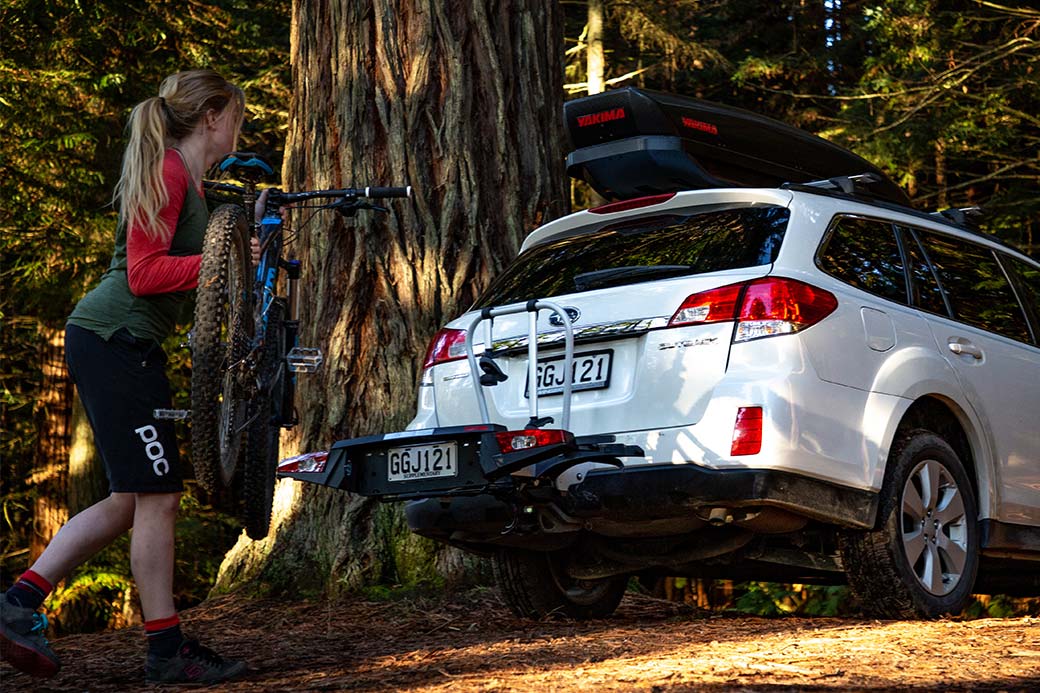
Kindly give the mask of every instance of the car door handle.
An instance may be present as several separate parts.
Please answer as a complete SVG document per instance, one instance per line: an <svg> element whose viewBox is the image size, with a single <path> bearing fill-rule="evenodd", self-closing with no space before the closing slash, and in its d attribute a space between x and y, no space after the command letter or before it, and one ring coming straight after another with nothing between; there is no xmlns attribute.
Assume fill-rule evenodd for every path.
<svg viewBox="0 0 1040 693"><path fill-rule="evenodd" d="M958 355L968 355L977 360L983 358L983 351L970 342L951 341L947 343L950 351Z"/></svg>

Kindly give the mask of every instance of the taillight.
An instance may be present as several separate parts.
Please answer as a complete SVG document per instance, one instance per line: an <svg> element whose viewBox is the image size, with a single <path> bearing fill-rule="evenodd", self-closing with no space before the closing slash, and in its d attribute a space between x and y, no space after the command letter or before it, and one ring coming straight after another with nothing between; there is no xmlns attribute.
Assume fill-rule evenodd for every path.
<svg viewBox="0 0 1040 693"><path fill-rule="evenodd" d="M732 284L689 296L678 309L669 322L669 326L674 326L690 324L703 324L732 321L735 319L737 304L744 284Z"/></svg>
<svg viewBox="0 0 1040 693"><path fill-rule="evenodd" d="M742 342L764 337L797 332L819 322L837 308L837 299L827 291L793 279L781 277L766 277L747 282L725 286L689 296L671 318L669 326L737 321L733 342Z"/></svg>
<svg viewBox="0 0 1040 693"><path fill-rule="evenodd" d="M314 452L306 453L285 459L278 464L277 471L279 474L290 473L320 473L324 471L327 463L328 455L327 451Z"/></svg>
<svg viewBox="0 0 1040 693"><path fill-rule="evenodd" d="M761 449L762 437L763 415L762 407L739 407L737 413L732 437L731 456L753 455L759 453Z"/></svg>
<svg viewBox="0 0 1040 693"><path fill-rule="evenodd" d="M559 429L526 429L522 430L501 432L495 434L501 451L505 453L558 444L573 442L573 436L570 432Z"/></svg>
<svg viewBox="0 0 1040 693"><path fill-rule="evenodd" d="M656 195L646 196L627 200L623 200L588 209L588 212L596 214L607 214L650 206L663 203L673 198L676 194L673 192Z"/></svg>
<svg viewBox="0 0 1040 693"><path fill-rule="evenodd" d="M458 360L466 357L465 348L466 331L462 330L444 328L437 333L430 342L423 365L424 369L440 363Z"/></svg>

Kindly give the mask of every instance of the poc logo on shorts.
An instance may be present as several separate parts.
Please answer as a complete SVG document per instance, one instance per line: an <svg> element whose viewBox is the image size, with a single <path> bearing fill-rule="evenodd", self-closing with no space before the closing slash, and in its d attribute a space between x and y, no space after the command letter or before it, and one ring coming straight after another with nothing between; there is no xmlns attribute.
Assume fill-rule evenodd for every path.
<svg viewBox="0 0 1040 693"><path fill-rule="evenodd" d="M168 473L169 467L162 444L157 440L158 436L155 426L147 425L136 429L135 432L145 444L145 452L149 459L153 460L153 471L158 476L163 476Z"/></svg>

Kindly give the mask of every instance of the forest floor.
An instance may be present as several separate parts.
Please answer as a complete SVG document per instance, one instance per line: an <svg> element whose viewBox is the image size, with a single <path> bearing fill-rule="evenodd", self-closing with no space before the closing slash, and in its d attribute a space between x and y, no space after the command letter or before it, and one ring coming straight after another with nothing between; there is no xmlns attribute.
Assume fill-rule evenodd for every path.
<svg viewBox="0 0 1040 693"><path fill-rule="evenodd" d="M361 600L290 602L250 599L234 595L212 599L181 614L188 631L221 653L248 660L251 669L241 679L213 688L222 691L725 691L843 691L851 690L1040 691L1040 617L919 622L790 617L772 619L705 612L680 604L629 593L613 619L593 622L519 620L500 605L492 591L479 589L449 595L376 602ZM126 691L142 688L144 640L140 626L111 632L65 636L52 642L65 666L53 680L33 680L0 663L0 688L4 691Z"/></svg>

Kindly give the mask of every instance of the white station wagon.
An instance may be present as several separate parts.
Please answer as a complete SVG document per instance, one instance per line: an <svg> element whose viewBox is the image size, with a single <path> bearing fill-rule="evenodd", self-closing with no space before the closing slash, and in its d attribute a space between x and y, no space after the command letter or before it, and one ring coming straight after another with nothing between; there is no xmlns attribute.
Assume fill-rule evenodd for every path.
<svg viewBox="0 0 1040 693"><path fill-rule="evenodd" d="M618 606L630 574L658 574L850 585L865 608L883 617L931 617L960 611L975 591L1040 594L1040 262L971 229L962 210L930 215L911 209L899 190L864 160L817 138L746 112L667 95L627 88L567 103L565 115L574 145L568 168L615 202L556 220L530 233L517 257L472 308L436 334L427 353L416 415L406 431L338 442L328 451L283 461L280 474L406 504L408 523L417 533L492 557L505 602L519 615L538 617L556 611L580 618L608 616Z"/></svg>

